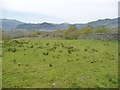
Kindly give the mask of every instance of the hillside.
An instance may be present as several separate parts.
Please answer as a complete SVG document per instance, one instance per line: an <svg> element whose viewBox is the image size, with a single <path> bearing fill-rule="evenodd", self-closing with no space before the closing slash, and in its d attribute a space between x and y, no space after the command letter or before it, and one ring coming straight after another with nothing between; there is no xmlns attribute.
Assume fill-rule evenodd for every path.
<svg viewBox="0 0 120 90"><path fill-rule="evenodd" d="M3 29L8 31L14 29L19 25L23 23L23 22L17 20L11 19L0 19L0 23L1 21L2 23L0 26L0 28L4 28ZM2 25L2 26L1 27L1 25Z"/></svg>
<svg viewBox="0 0 120 90"><path fill-rule="evenodd" d="M66 23L57 24L51 23L47 23L47 22L35 24L33 23L24 23L20 21L9 19L0 19L1 22L2 20L2 26L3 30L19 30L17 29L22 30L42 30L46 31L50 30L48 31L55 30L61 30L69 28L69 26L72 24ZM84 24L78 24L80 23L76 24L73 25L76 25L79 29L84 27L90 25L94 27L102 26L103 25L108 27L109 28L117 28L118 24L118 18L114 19L106 19L94 21Z"/></svg>
<svg viewBox="0 0 120 90"><path fill-rule="evenodd" d="M116 28L118 25L118 18L114 19L107 19L95 21L89 23L86 25L92 25L90 26L97 27L103 25L108 27L111 28Z"/></svg>

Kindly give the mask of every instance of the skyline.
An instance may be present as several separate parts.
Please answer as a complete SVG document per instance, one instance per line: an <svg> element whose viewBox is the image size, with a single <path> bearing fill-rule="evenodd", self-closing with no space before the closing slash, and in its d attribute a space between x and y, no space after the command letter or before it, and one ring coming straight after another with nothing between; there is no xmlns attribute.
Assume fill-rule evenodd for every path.
<svg viewBox="0 0 120 90"><path fill-rule="evenodd" d="M63 22L59 23L49 22L42 21L44 22L36 22L38 23L34 22L30 22L22 21L17 19L13 19L9 18L11 19L7 18L0 18L0 20L6 20L4 19L9 20L14 20L19 21L23 23L30 24L37 24L46 23L59 24L85 24L98 21L100 20L104 20L111 19L109 20L116 19L119 17L115 18L108 18L100 19L92 21L91 21L84 23L79 22L81 23L73 23Z"/></svg>
<svg viewBox="0 0 120 90"><path fill-rule="evenodd" d="M44 22L53 23L72 23L70 24L77 23L87 23L91 21L96 21L100 19L104 19L109 18L111 19L119 17L118 16L118 1L120 0L90 0L92 1L84 0L38 0L18 0L2 0L4 1L0 1L0 9L2 12L2 16L0 17L10 19L15 19L23 22L32 23L40 23Z"/></svg>

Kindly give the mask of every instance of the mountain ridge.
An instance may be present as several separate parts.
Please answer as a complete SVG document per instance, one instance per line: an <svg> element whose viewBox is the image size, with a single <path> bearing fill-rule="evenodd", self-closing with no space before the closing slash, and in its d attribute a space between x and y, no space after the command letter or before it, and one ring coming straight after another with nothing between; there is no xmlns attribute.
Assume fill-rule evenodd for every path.
<svg viewBox="0 0 120 90"><path fill-rule="evenodd" d="M47 30L45 31L52 30L61 30L69 28L70 25L76 25L78 29L85 27L89 25L95 27L103 26L107 26L109 28L117 28L118 26L118 18L110 19L106 18L108 19L99 19L99 20L86 23L82 24L81 22L81 24L77 23L74 24L64 23L57 24L44 22L43 23L39 23L35 24L36 23L27 23L23 22L13 19L0 19L0 23L1 21L2 23L0 27L0 28L4 28L2 29L7 31L14 30L33 30L31 29L36 30Z"/></svg>

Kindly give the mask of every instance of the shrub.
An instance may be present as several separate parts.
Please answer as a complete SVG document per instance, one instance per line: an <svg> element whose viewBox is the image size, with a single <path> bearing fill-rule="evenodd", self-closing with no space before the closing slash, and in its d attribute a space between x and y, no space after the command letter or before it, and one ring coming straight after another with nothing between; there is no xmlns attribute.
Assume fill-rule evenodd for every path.
<svg viewBox="0 0 120 90"><path fill-rule="evenodd" d="M8 48L8 51L16 52L16 48Z"/></svg>
<svg viewBox="0 0 120 90"><path fill-rule="evenodd" d="M48 52L44 53L46 52L43 52L43 55L48 55L49 53Z"/></svg>
<svg viewBox="0 0 120 90"><path fill-rule="evenodd" d="M52 67L52 64L49 64L50 67Z"/></svg>
<svg viewBox="0 0 120 90"><path fill-rule="evenodd" d="M30 48L33 48L33 45L31 45Z"/></svg>

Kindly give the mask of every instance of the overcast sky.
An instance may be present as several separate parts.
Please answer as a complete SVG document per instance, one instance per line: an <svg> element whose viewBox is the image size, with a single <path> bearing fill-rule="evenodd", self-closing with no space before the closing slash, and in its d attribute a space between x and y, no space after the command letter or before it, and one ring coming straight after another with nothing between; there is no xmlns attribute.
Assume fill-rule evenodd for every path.
<svg viewBox="0 0 120 90"><path fill-rule="evenodd" d="M44 22L61 23L86 23L92 21L99 20L97 19L113 18L117 18L118 16L118 1L120 0L0 0L0 10L2 10L2 17L5 18L11 19L15 19L26 22L31 22L35 23Z"/></svg>

